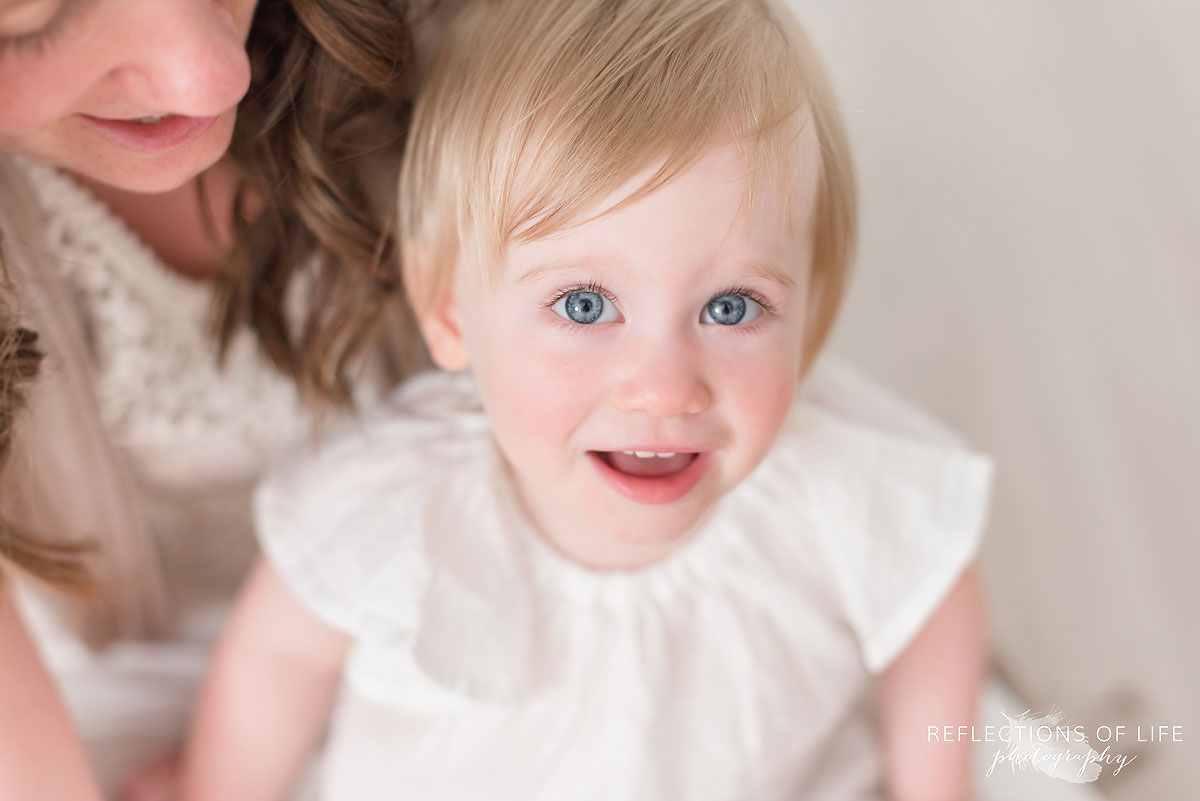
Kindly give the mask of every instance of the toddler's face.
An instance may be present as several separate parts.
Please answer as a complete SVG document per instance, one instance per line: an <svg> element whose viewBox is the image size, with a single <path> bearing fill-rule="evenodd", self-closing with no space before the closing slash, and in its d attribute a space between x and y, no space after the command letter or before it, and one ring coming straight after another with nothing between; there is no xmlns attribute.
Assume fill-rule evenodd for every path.
<svg viewBox="0 0 1200 801"><path fill-rule="evenodd" d="M424 325L436 357L444 366L473 368L497 441L511 466L522 501L545 537L567 556L597 568L634 568L657 560L691 536L712 505L756 467L774 440L792 402L801 358L817 166L815 137L807 133L806 156L789 212L777 193L759 192L747 214L745 162L732 145L714 149L672 183L626 207L543 240L509 246L493 284L473 264L459 265L452 289ZM641 184L648 172L605 202L605 207Z"/></svg>

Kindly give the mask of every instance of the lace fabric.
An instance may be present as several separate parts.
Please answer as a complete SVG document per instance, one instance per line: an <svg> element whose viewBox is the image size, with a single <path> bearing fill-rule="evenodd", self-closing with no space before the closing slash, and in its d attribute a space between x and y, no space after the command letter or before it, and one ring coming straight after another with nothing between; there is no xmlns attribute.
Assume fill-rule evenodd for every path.
<svg viewBox="0 0 1200 801"><path fill-rule="evenodd" d="M27 162L20 163L44 208L47 241L68 284L75 290L92 339L101 412L113 436L135 462L150 460L139 473L154 477L175 472L178 483L211 480L258 473L267 455L304 432L308 422L291 381L274 371L260 355L249 331L235 336L224 364L218 366L208 326L211 296L209 286L170 271L144 243L92 195L55 169ZM179 454L183 441L202 442L204 458L159 463L162 448Z"/></svg>
<svg viewBox="0 0 1200 801"><path fill-rule="evenodd" d="M208 327L211 287L171 271L135 234L101 202L67 176L48 166L17 160L41 207L50 259L75 297L93 357L96 396L102 421L133 476L176 611L184 614L192 603L228 600L255 554L248 502L252 489L272 455L307 432L311 423L290 380L275 371L259 352L250 331L241 332L232 343L224 364L218 365Z"/></svg>

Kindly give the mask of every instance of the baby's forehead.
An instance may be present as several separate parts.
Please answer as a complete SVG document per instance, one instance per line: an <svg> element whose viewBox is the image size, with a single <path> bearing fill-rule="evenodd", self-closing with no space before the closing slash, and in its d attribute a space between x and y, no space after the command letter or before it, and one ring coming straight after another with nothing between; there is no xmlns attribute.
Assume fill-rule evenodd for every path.
<svg viewBox="0 0 1200 801"><path fill-rule="evenodd" d="M804 125L782 153L777 141L717 140L674 163L677 154L669 154L627 170L628 177L608 192L581 197L556 196L554 185L535 169L521 169L516 194L528 197L552 198L552 205L574 207L578 211L547 226L544 208L529 214L527 222L503 241L506 247L541 240L556 241L611 217L634 218L662 213L663 195L680 196L680 186L718 191L737 204L738 213L731 220L744 223L781 220L794 234L810 230L816 210L822 168L820 144L813 125Z"/></svg>
<svg viewBox="0 0 1200 801"><path fill-rule="evenodd" d="M753 265L756 273L792 273L805 268L819 171L815 147L791 164L768 162L735 142L706 148L688 167L659 186L653 182L663 162L653 163L592 204L573 221L535 236L516 236L504 247L504 257L497 266L506 280L530 282L573 270L603 277L608 271L633 276L671 264L692 266L697 275L724 264Z"/></svg>

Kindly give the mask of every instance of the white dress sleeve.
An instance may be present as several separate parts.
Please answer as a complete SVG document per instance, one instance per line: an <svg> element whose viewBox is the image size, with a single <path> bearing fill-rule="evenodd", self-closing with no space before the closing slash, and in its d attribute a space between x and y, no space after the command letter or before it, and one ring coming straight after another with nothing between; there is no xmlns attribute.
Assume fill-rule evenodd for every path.
<svg viewBox="0 0 1200 801"><path fill-rule="evenodd" d="M409 692L401 678L417 670L443 687L475 698L500 698L526 686L530 675L532 610L523 563L511 532L505 527L496 491L499 458L470 375L434 372L413 377L386 403L354 428L279 463L260 487L256 499L256 519L261 546L287 584L312 613L356 639L347 669L350 682L374 698L396 700Z"/></svg>
<svg viewBox="0 0 1200 801"><path fill-rule="evenodd" d="M426 567L424 540L425 521L439 496L438 478L452 470L465 426L471 426L475 418L454 408L454 394L441 391L453 383L452 377L433 374L411 378L402 390L349 429L328 437L320 444L298 449L276 463L259 487L255 499L255 524L262 549L294 593L317 617L355 637L384 641L408 638L415 626Z"/></svg>
<svg viewBox="0 0 1200 801"><path fill-rule="evenodd" d="M956 436L924 414L860 376L841 366L816 375L804 392L812 401L806 417L800 480L804 501L818 511L818 540L828 562L845 614L859 641L864 663L873 674L884 670L917 635L976 556L985 527L992 476L992 461L959 445Z"/></svg>

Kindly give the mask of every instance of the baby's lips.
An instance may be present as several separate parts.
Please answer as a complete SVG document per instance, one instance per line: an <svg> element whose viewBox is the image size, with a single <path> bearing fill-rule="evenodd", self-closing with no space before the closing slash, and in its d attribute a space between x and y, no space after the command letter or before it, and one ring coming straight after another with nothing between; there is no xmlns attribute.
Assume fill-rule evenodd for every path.
<svg viewBox="0 0 1200 801"><path fill-rule="evenodd" d="M624 474L641 478L655 478L674 474L686 468L697 456L697 452L643 451L599 451L599 455L610 467Z"/></svg>
<svg viewBox="0 0 1200 801"><path fill-rule="evenodd" d="M589 451L588 455L603 479L619 493L628 499L637 503L655 505L672 503L684 497L702 479L711 463L712 452L656 449L641 449L675 453L669 457L638 457L636 451L631 454L620 451Z"/></svg>

